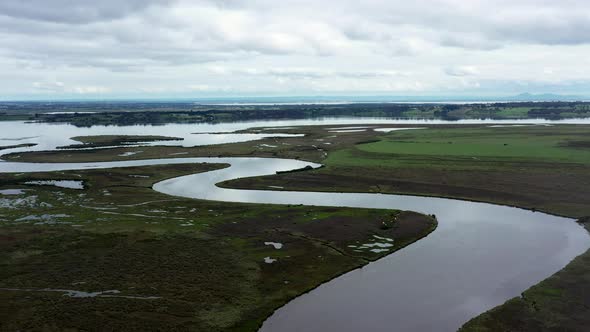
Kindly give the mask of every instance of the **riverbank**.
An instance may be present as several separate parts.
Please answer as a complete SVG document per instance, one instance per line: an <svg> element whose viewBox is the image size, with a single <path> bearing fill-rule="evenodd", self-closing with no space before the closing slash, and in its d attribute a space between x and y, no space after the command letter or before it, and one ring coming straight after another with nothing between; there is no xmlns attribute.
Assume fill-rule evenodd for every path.
<svg viewBox="0 0 590 332"><path fill-rule="evenodd" d="M590 325L589 309L590 277L590 252L586 252L575 259L562 270L526 291L519 297L513 298L504 304L474 318L468 322L461 328L459 332L529 331L586 331ZM590 225L588 221L583 224L590 233Z"/></svg>

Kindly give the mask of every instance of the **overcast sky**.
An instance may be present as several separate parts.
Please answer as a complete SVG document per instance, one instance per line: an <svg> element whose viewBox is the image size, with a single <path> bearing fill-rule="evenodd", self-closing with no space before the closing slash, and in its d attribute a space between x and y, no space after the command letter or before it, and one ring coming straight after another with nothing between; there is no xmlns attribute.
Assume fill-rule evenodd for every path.
<svg viewBox="0 0 590 332"><path fill-rule="evenodd" d="M0 99L51 98L112 98L295 95L509 95L524 92L590 95L590 1L586 0L365 0L361 1L275 0L177 0L110 0L90 1L68 0L0 0Z"/></svg>

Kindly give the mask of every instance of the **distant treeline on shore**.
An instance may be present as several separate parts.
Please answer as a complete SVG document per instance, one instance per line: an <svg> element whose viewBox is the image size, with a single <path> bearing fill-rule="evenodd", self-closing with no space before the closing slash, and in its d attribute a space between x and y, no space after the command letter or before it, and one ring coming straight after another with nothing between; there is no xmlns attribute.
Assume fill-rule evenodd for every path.
<svg viewBox="0 0 590 332"><path fill-rule="evenodd" d="M0 120L17 120L68 123L78 126L181 123L223 122L257 120L300 119L331 117L361 117L458 120L463 119L516 119L539 118L551 119L584 118L590 117L590 102L521 102L458 104L450 104L366 103L338 104L272 105L203 105L190 102L5 102L0 104Z"/></svg>

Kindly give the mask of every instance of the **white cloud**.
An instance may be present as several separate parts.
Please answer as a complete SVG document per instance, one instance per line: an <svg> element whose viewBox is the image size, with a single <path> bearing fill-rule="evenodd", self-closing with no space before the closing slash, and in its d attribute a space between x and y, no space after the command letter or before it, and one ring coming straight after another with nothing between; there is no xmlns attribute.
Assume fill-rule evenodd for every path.
<svg viewBox="0 0 590 332"><path fill-rule="evenodd" d="M54 81L55 82L33 82L32 86L35 89L47 91L63 91L66 85L62 82L58 82Z"/></svg>
<svg viewBox="0 0 590 332"><path fill-rule="evenodd" d="M110 92L112 90L106 87L98 86L77 86L75 87L71 87L66 91L78 94L102 94Z"/></svg>
<svg viewBox="0 0 590 332"><path fill-rule="evenodd" d="M0 4L0 70L5 79L0 81L0 97L31 91L59 94L102 94L198 92L303 93L321 91L353 92L358 91L441 92L473 90L475 94L489 82L499 91L512 91L510 82L529 82L528 86L558 82L572 89L585 89L590 72L590 2L583 0L427 0L407 2L381 0L325 2L306 0L260 0L246 1L224 0L130 0L83 2L67 0L3 0Z"/></svg>
<svg viewBox="0 0 590 332"><path fill-rule="evenodd" d="M57 81L48 81L44 82L33 82L32 86L35 91L46 93L68 93L84 95L87 94L102 94L111 92L111 89L106 87L100 86L67 86L65 83Z"/></svg>
<svg viewBox="0 0 590 332"><path fill-rule="evenodd" d="M219 66L212 66L207 68L213 73L223 75L265 76L296 79L308 79L313 78L317 79L326 78L335 78L339 77L344 78L369 78L402 76L404 74L394 70L355 71L335 71L318 68L292 67L277 67L258 69L260 68L230 68Z"/></svg>
<svg viewBox="0 0 590 332"><path fill-rule="evenodd" d="M231 87L225 87L213 86L206 84L192 84L194 85L189 85L187 88L188 91L199 92L224 92L231 91Z"/></svg>
<svg viewBox="0 0 590 332"><path fill-rule="evenodd" d="M471 76L478 75L479 71L477 67L475 66L456 66L452 67L449 67L445 69L445 73L451 76Z"/></svg>

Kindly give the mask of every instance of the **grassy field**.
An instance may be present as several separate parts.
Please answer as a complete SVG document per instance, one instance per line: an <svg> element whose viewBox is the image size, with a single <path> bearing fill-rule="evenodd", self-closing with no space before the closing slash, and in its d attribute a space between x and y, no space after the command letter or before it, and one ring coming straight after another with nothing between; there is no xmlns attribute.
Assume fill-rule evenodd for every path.
<svg viewBox="0 0 590 332"><path fill-rule="evenodd" d="M517 158L521 160L590 164L590 149L576 149L576 144L590 146L590 138L583 137L588 133L587 128L573 129L564 132L550 131L542 127L517 130L510 128L462 129L452 130L428 130L418 134L410 132L400 133L387 137L384 141L358 146L359 150L379 154L392 154L455 157Z"/></svg>
<svg viewBox="0 0 590 332"><path fill-rule="evenodd" d="M403 164L406 157L419 157L447 159L452 160L456 158L471 158L476 165L478 160L491 161L506 161L517 160L521 162L546 162L590 164L590 145L589 130L587 126L557 128L536 126L534 127L470 128L415 130L411 131L399 131L382 137L380 141L356 146L354 150L344 150L331 155L326 161L327 165L344 166L391 165L391 161L395 162L398 156L402 157L399 163ZM366 158L357 158L356 151L369 152ZM425 167L437 167L437 164L424 163Z"/></svg>
<svg viewBox="0 0 590 332"><path fill-rule="evenodd" d="M507 108L502 108L496 113L495 113L498 117L505 118L514 119L523 118L527 116L529 111L531 110L531 107L505 107Z"/></svg>
<svg viewBox="0 0 590 332"><path fill-rule="evenodd" d="M162 179L220 168L226 165L193 164L27 174L0 174L0 190L23 189L21 193L0 195L0 331L95 331L114 330L137 331L214 331L229 330L252 331L274 310L289 300L345 272L359 267L386 254L355 250L348 246L375 241L374 235L396 239L394 251L426 235L437 227L434 219L416 213L390 210L323 208L300 206L236 204L186 199L164 195L151 190L152 184ZM27 181L48 179L84 181L84 190L78 190L44 186L24 185ZM384 229L381 224L395 220L392 226ZM82 292L80 297L73 296L73 291Z"/></svg>

